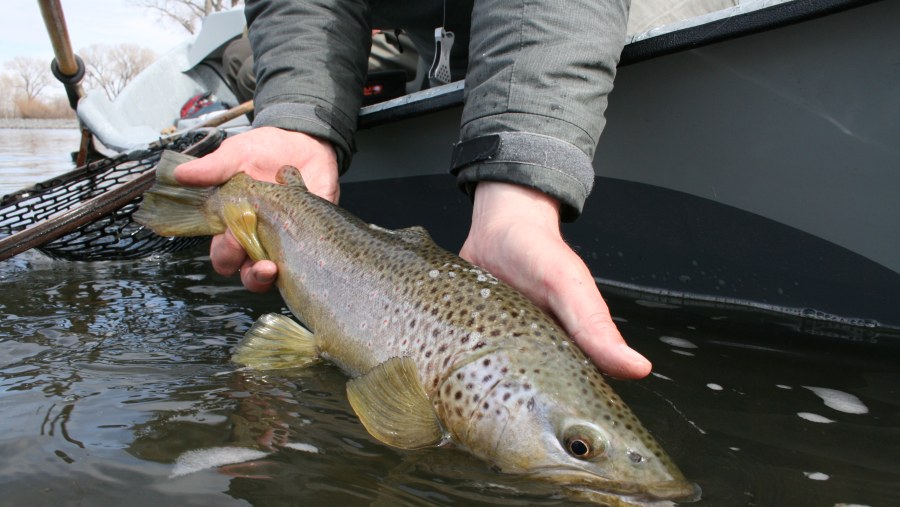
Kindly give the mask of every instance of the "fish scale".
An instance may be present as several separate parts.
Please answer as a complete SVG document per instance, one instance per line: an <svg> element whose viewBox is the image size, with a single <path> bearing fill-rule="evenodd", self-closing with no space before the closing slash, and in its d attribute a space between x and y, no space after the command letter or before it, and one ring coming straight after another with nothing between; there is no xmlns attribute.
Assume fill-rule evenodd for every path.
<svg viewBox="0 0 900 507"><path fill-rule="evenodd" d="M280 315L262 317L251 329L234 358L252 367L271 368L304 365L319 359L331 361L353 378L347 386L351 405L372 435L388 444L409 449L451 443L491 463L495 469L557 483L566 494L616 505L637 505L644 500L696 498L698 493L597 370L559 325L524 296L484 270L435 245L423 228L414 227L395 231L368 224L348 212L308 192L297 170L290 167L279 172L280 185L255 181L241 173L216 189L181 189L172 175L174 165L185 159L164 154L158 173L158 185L148 192L135 219L164 235L196 235L222 233L227 225L254 259L270 259L278 265L277 285L291 312L302 322L302 326Z"/></svg>

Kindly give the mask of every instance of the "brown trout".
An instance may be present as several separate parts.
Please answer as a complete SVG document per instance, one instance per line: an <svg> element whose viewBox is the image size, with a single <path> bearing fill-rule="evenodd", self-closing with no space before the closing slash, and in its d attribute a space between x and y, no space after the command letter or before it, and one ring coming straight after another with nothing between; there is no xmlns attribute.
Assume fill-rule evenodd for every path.
<svg viewBox="0 0 900 507"><path fill-rule="evenodd" d="M480 268L437 246L420 226L391 231L367 223L307 191L298 170L286 166L278 173L279 184L259 182L241 173L217 188L184 188L174 182L173 167L191 158L175 153L165 153L157 170L157 184L147 192L135 219L163 236L213 235L230 229L254 260L270 259L278 265L277 285L289 309L303 323L272 313L255 322L234 356L235 362L259 369L299 367L322 359L334 363L351 377L346 391L352 408L373 437L392 446L409 449L453 444L490 463L497 470L557 483L566 495L610 505L635 505L639 502L695 499L700 491L684 476L594 366L555 321L518 292Z"/></svg>

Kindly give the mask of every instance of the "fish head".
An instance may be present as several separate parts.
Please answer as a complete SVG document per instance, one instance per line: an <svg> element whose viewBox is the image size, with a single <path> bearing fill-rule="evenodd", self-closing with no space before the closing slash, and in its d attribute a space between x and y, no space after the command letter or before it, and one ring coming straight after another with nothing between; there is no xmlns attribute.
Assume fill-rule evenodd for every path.
<svg viewBox="0 0 900 507"><path fill-rule="evenodd" d="M666 500L690 501L699 498L699 488L685 479L678 468L622 401L611 389L593 366L580 361L583 366L574 376L561 373L550 364L530 369L516 367L511 360L495 357L493 363L511 363L501 369L509 373L497 381L484 385L473 410L472 403L453 431L461 443L501 472L519 474L559 486L567 495L610 505L643 505L629 502L654 502Z"/></svg>

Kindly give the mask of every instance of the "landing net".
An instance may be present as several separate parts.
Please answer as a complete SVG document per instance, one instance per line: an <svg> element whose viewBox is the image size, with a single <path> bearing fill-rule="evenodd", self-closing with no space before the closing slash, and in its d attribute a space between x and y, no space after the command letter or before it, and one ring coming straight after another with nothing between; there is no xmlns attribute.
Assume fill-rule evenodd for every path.
<svg viewBox="0 0 900 507"><path fill-rule="evenodd" d="M154 168L164 150L168 149L201 156L215 149L225 135L219 130L207 129L188 133L173 139L164 139L152 144L146 149L101 160L3 197L0 203L0 261L34 247L51 257L69 260L86 261L132 259L185 249L201 242L203 238L181 238L161 237L131 219L142 199L142 193L152 184Z"/></svg>

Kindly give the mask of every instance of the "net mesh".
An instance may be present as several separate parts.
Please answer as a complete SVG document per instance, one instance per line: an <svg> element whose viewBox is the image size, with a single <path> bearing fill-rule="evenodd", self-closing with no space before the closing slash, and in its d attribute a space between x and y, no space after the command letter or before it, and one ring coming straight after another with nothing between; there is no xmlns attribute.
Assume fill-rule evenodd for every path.
<svg viewBox="0 0 900 507"><path fill-rule="evenodd" d="M201 156L214 150L222 140L223 135L219 130L190 132L173 139L160 140L146 149L101 160L3 197L0 201L0 237L20 233L53 217L77 208L86 202L99 196L112 196L124 185L154 168L164 150L173 150ZM139 196L110 213L99 217L80 227L74 225L60 237L37 246L40 251L54 258L82 261L134 259L156 254L181 250L202 242L204 238L181 238L161 237L130 219L143 198Z"/></svg>

